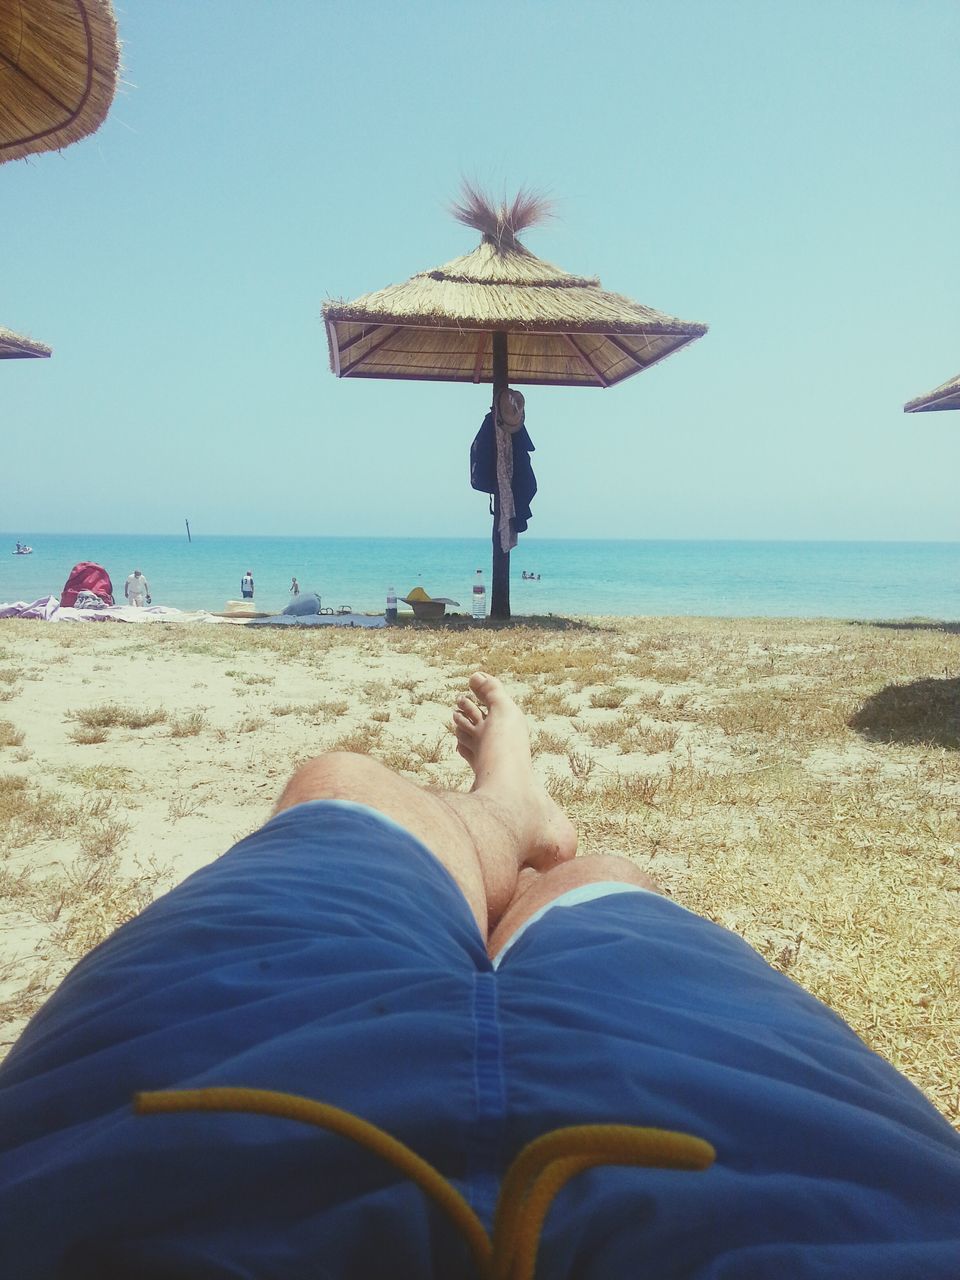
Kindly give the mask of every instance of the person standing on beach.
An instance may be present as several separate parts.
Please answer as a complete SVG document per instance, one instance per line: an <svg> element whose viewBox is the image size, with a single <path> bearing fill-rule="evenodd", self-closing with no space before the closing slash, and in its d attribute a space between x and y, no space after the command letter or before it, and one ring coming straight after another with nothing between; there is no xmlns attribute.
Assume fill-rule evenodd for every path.
<svg viewBox="0 0 960 1280"><path fill-rule="evenodd" d="M241 594L244 599L252 599L254 595L254 580L251 571L248 569L241 581Z"/></svg>
<svg viewBox="0 0 960 1280"><path fill-rule="evenodd" d="M138 567L127 578L125 584L125 596L132 606L142 607L151 601L149 584Z"/></svg>
<svg viewBox="0 0 960 1280"><path fill-rule="evenodd" d="M300 587L297 579L294 575L291 582L290 592L295 597L300 596Z"/></svg>

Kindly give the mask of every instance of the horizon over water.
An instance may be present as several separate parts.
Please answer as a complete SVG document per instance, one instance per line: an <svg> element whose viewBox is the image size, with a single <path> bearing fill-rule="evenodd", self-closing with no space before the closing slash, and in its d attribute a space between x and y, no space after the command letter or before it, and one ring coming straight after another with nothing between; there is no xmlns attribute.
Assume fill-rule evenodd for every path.
<svg viewBox="0 0 960 1280"><path fill-rule="evenodd" d="M960 616L960 542L895 542L555 539L523 537L512 554L511 603L513 615L728 616L955 619ZM419 584L430 594L455 598L468 613L475 570L482 567L489 595L491 549L490 538L406 538L209 535L161 535L0 533L0 604L59 594L74 563L89 559L104 565L111 576L117 601L122 602L124 579L139 567L150 582L154 603L190 610L221 611L226 600L240 598L240 577L250 567L257 584L255 602L265 611L279 611L288 603L291 576L298 577L302 591L316 590L326 607L348 604L360 612L382 612L389 585L402 597ZM33 546L34 554L22 558L12 554L18 538ZM542 575L539 583L522 580L523 569Z"/></svg>

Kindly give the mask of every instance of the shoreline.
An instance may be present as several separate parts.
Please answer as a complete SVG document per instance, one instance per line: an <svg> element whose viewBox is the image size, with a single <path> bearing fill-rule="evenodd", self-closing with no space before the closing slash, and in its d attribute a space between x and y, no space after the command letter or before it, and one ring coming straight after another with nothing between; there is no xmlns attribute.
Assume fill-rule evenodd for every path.
<svg viewBox="0 0 960 1280"><path fill-rule="evenodd" d="M444 725L470 671L481 666L503 676L531 719L535 769L580 827L582 851L620 853L633 859L679 901L741 934L770 961L835 1008L960 1127L953 1065L959 1052L960 996L950 962L960 924L960 729L955 714L960 682L960 625L919 618L884 624L846 620L583 616L478 624L468 619L365 630L188 626L49 626L11 619L0 630L0 873L5 891L0 913L0 1053L73 962L118 923L263 822L293 765L323 749L366 751L408 776L433 785L463 789L470 778Z"/></svg>
<svg viewBox="0 0 960 1280"><path fill-rule="evenodd" d="M512 627L558 629L568 626L588 625L608 628L655 623L737 625L857 626L896 629L960 630L960 612L955 616L916 614L867 616L850 614L775 614L645 613L624 614L575 612L519 613L515 609L509 619L475 619L466 611L448 612L440 618L430 619L417 618L409 608L400 605L396 620L385 624L386 629L417 627L425 630L478 629L500 630ZM183 608L158 602L139 608L125 604L112 607L125 609L126 617L111 616L108 621L165 623L184 625L206 620L228 621L245 627L250 621L281 617L282 611L269 613L254 601L254 611L247 617L241 611ZM384 618L384 610L355 609L349 616L371 619ZM32 600L0 601L0 609L17 605L39 605L56 596ZM0 616L0 627L7 622L38 621L43 619ZM76 617L71 616L53 621L103 621L100 617ZM304 623L301 615L286 626ZM327 625L337 625L335 612Z"/></svg>
<svg viewBox="0 0 960 1280"><path fill-rule="evenodd" d="M531 539L528 534L512 555L511 597L514 613L543 615L735 617L948 617L960 614L960 543L668 541ZM27 557L0 556L0 599L31 599L60 592L74 563L91 560L105 567L121 596L126 575L139 566L147 577L155 603L218 612L239 595L241 574L250 567L256 583L255 600L268 612L278 612L289 602L291 577L297 577L302 591L317 592L324 606L376 613L383 610L391 585L400 599L419 585L431 596L453 598L463 612L469 610L477 567L483 570L490 600L490 540L421 538L208 538L189 544L181 537L126 538L104 535L103 539L51 538ZM524 571L540 573L540 581L523 580Z"/></svg>

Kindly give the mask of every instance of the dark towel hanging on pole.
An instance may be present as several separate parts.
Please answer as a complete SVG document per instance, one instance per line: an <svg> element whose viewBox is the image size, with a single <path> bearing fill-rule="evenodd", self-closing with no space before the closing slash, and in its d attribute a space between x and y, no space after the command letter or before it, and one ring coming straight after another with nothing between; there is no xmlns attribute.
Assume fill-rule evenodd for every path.
<svg viewBox="0 0 960 1280"><path fill-rule="evenodd" d="M511 523L517 534L525 531L532 516L530 504L537 491L537 484L529 455L536 449L524 425L512 434L513 466L512 492L516 514ZM471 446L470 457L470 482L473 489L493 495L497 488L495 431L493 411L486 416Z"/></svg>

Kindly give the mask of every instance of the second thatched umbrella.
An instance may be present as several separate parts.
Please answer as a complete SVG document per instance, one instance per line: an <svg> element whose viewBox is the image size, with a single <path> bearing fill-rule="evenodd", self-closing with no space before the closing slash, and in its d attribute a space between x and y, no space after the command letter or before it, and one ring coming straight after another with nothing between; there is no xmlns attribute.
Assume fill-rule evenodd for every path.
<svg viewBox="0 0 960 1280"><path fill-rule="evenodd" d="M25 337L5 328L0 325L0 359L33 358L48 358L51 354L51 348L46 345Z"/></svg>
<svg viewBox="0 0 960 1280"><path fill-rule="evenodd" d="M331 302L324 306L332 369L336 376L437 381L493 382L493 401L508 384L608 387L648 368L706 332L706 325L683 321L602 289L598 279L572 275L530 253L517 238L521 231L550 215L545 201L521 192L511 206L497 206L468 185L453 211L458 220L482 233L481 244L472 253L350 302ZM495 498L491 616L509 618L509 553L502 550L496 531L500 520Z"/></svg>
<svg viewBox="0 0 960 1280"><path fill-rule="evenodd" d="M904 406L904 411L909 413L943 410L960 409L960 374L925 395L913 399Z"/></svg>

